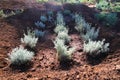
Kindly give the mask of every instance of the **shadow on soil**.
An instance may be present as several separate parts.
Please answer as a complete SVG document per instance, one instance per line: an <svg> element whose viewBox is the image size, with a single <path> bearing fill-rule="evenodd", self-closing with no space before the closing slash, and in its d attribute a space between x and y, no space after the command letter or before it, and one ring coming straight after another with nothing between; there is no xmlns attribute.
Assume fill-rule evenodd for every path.
<svg viewBox="0 0 120 80"><path fill-rule="evenodd" d="M102 54L94 57L93 56L87 55L86 56L88 63L89 64L94 65L92 66L100 64L103 60L104 62L104 59L109 55L105 53Z"/></svg>
<svg viewBox="0 0 120 80"><path fill-rule="evenodd" d="M33 66L33 62L28 62L28 63L20 65L16 65L14 64L12 65L11 63L10 68L13 70L18 70L22 72L24 72L28 70Z"/></svg>

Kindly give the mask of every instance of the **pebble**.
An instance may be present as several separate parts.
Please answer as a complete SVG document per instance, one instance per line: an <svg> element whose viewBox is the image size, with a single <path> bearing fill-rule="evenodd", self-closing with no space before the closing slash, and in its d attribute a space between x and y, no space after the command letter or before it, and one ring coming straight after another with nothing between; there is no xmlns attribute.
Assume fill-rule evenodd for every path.
<svg viewBox="0 0 120 80"><path fill-rule="evenodd" d="M116 65L116 70L119 70L120 72L120 65Z"/></svg>
<svg viewBox="0 0 120 80"><path fill-rule="evenodd" d="M34 68L32 68L31 71L34 72L37 70Z"/></svg>
<svg viewBox="0 0 120 80"><path fill-rule="evenodd" d="M79 79L80 77L81 76L77 75L76 78Z"/></svg>

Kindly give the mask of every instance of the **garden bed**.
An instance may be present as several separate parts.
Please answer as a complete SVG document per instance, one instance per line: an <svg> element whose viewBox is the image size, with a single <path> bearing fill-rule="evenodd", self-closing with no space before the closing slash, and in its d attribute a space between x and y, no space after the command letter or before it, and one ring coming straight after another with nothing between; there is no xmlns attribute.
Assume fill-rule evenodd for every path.
<svg viewBox="0 0 120 80"><path fill-rule="evenodd" d="M48 33L43 41L38 41L38 43L36 47L37 53L33 59L32 60L32 64L30 65L31 67L25 70L21 70L13 69L10 66L10 62L5 59L8 58L8 53L10 53L12 49L20 45L20 39L23 35L23 31L27 29L27 26L33 27L34 26L34 22L37 17L41 15L33 13L35 10L39 12L39 6L37 9L37 6L32 9L33 8L24 9L26 10L22 13L18 15L12 16L5 19L1 19L0 22L0 80L120 80L120 32L116 28L114 29L108 27L106 28L99 23L99 22L95 20L93 15L94 15L96 11L94 11L86 6L81 4L81 8L80 8L74 11L78 12L77 11L82 13L82 14L89 23L93 23L91 24L96 27L101 27L100 32L100 34L99 39L106 38L106 41L110 43L110 51L107 56L97 59L89 60L86 56L86 55L83 51L83 42L80 36L77 32L72 32L69 34L71 38L71 40L70 45L76 47L76 51L75 52L72 56L73 61L71 62L69 66L60 66L59 63L56 58L56 51L54 48L53 40L55 39L56 35L50 30L55 28L53 27L47 29ZM118 23L117 26L119 30L119 27L120 23ZM22 67L23 69L26 67Z"/></svg>

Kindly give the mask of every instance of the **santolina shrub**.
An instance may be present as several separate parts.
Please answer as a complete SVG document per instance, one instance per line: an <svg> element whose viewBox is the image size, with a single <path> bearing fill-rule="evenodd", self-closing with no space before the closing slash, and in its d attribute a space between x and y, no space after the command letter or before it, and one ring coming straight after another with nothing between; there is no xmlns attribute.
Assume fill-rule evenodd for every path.
<svg viewBox="0 0 120 80"><path fill-rule="evenodd" d="M14 49L13 49L11 53L9 53L9 61L10 61L12 65L21 66L21 65L25 65L30 62L34 55L34 53L30 51L26 50L28 49L23 49L25 48L21 46L19 47L18 47Z"/></svg>
<svg viewBox="0 0 120 80"><path fill-rule="evenodd" d="M57 38L61 39L62 40L66 43L69 43L70 42L70 38L67 32L63 31L61 32L59 32L57 36Z"/></svg>
<svg viewBox="0 0 120 80"><path fill-rule="evenodd" d="M84 46L83 51L89 55L94 57L98 55L109 51L109 47L108 49L109 45L109 43L105 43L105 39L101 40L103 41L93 41L89 40L88 43L84 42L83 48Z"/></svg>
<svg viewBox="0 0 120 80"><path fill-rule="evenodd" d="M75 50L75 48L70 48L64 44L71 42L70 41L70 38L68 34L68 30L65 26L64 19L63 20L63 15L61 13L57 13L57 19L56 23L57 21L56 28L54 30L57 35L57 36L54 42L55 48L57 51L57 57L59 61L62 61L71 60L71 56L72 54Z"/></svg>
<svg viewBox="0 0 120 80"><path fill-rule="evenodd" d="M96 31L95 27L91 27L91 25L87 23L81 15L76 14L75 16L75 20L76 24L75 29L79 32L81 37L86 41L90 40L88 39L92 40L96 40L99 34L99 27Z"/></svg>
<svg viewBox="0 0 120 80"><path fill-rule="evenodd" d="M46 31L44 31L36 29L35 32L35 36L39 38L43 38L45 35Z"/></svg>
<svg viewBox="0 0 120 80"><path fill-rule="evenodd" d="M39 39L35 37L35 32L30 30L28 30L26 35L24 32L24 38L21 38L21 42L27 46L32 47L30 48L34 48L35 47L38 40Z"/></svg>
<svg viewBox="0 0 120 80"><path fill-rule="evenodd" d="M56 39L54 42L55 48L57 51L57 56L59 61L71 60L71 56L72 54L75 50L75 48L67 48L69 47L65 45L63 40L59 39Z"/></svg>

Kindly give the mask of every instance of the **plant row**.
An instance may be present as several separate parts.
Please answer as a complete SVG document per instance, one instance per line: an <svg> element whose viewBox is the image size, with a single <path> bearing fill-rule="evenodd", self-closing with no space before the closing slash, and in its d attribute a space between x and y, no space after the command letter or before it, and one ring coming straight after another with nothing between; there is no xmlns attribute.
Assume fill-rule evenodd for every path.
<svg viewBox="0 0 120 80"><path fill-rule="evenodd" d="M45 36L44 34L45 22L49 20L49 19L44 16L41 16L40 19L40 21L35 22L36 27L37 27L36 29L32 31L33 30L28 29L26 35L24 32L24 36L25 37L21 38L21 45L18 47L14 49L13 49L11 53L9 53L9 60L11 64L11 65L20 66L26 64L28 64L32 59L36 53L35 52L30 50L27 48L25 47L29 47L31 49L35 49L37 43L39 38L41 38ZM84 53L86 53L92 57L95 57L99 55L104 54L109 51L109 43L105 43L105 39L104 39L101 41L98 40L98 39L100 28L97 28L93 27L88 23L85 20L80 14L75 14L74 17L76 25L75 28L79 33L80 37L82 38L84 43L83 45L83 49ZM64 20L63 14L60 12L57 13L56 24L56 28L55 26L54 32L56 33L56 37L54 41L53 40L54 46L54 47L56 50L57 51L56 54L57 59L61 62L62 61L67 61L72 59L72 55L75 51L75 47L70 47L69 42L70 44L71 39L68 33L69 33L69 29L70 28L66 27L66 24ZM50 21L52 21L51 19Z"/></svg>

